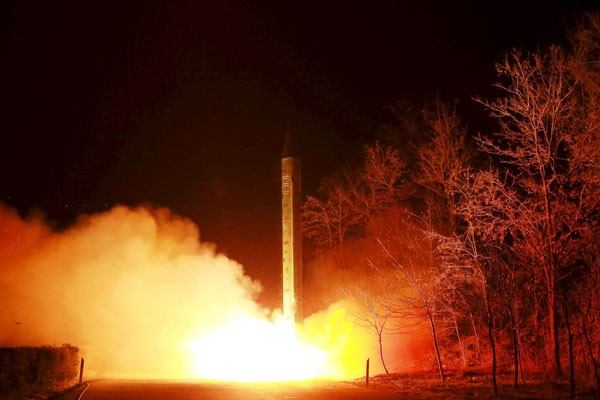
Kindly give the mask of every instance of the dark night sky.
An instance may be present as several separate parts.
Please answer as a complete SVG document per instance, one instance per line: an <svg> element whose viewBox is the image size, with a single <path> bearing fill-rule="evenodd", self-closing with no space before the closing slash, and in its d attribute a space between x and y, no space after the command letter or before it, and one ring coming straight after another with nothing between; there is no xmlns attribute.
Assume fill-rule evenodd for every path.
<svg viewBox="0 0 600 400"><path fill-rule="evenodd" d="M26 214L32 209L40 209L60 228L80 214L105 210L116 204L136 205L147 202L167 207L198 222L203 238L217 243L221 250L244 264L251 275L269 285L265 302L270 304L278 293L280 214L279 160L286 121L291 119L301 137L305 193L314 192L319 180L352 158L385 118L385 105L398 96L435 96L458 100L462 111L474 130L483 115L469 96L492 94L493 64L510 48L533 49L563 40L577 13L594 5L579 1L396 1L251 2L235 1L53 2L8 1L1 6L2 128L0 147L0 201Z"/></svg>

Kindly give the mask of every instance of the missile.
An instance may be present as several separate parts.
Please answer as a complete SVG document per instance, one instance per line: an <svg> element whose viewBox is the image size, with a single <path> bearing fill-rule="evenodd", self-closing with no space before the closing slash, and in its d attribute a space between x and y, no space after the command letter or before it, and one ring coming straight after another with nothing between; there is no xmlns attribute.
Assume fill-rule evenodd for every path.
<svg viewBox="0 0 600 400"><path fill-rule="evenodd" d="M281 164L282 199L282 292L283 316L290 322L302 323L302 310L302 238L300 209L301 205L301 162L295 151L293 140L293 132L288 124L285 134L285 142L282 155Z"/></svg>

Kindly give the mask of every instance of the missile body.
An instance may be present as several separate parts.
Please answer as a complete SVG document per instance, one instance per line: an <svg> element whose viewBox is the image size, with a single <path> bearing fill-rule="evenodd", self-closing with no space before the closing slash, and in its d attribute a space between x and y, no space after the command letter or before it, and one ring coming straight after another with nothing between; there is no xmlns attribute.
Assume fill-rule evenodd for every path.
<svg viewBox="0 0 600 400"><path fill-rule="evenodd" d="M283 312L284 317L290 321L302 323L302 247L300 206L301 198L301 178L300 159L293 156L287 145L282 158L281 168L282 178L282 246Z"/></svg>

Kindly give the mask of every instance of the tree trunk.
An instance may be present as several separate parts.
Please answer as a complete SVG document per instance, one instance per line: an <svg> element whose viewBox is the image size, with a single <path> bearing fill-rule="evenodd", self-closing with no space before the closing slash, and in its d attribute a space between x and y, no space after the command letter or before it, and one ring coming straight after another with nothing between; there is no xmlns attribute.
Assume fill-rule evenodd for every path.
<svg viewBox="0 0 600 400"><path fill-rule="evenodd" d="M513 345L514 370L513 385L514 389L518 387L519 369L520 364L519 359L520 350L519 347L519 342L517 336L516 322L513 311L512 300L509 305L509 314L511 321L511 329Z"/></svg>
<svg viewBox="0 0 600 400"><path fill-rule="evenodd" d="M573 335L571 327L570 318L570 313L568 301L568 296L565 290L563 297L565 316L565 321L567 329L568 337L568 344L569 366L569 389L571 398L575 397L576 386L575 379L574 351L573 346Z"/></svg>
<svg viewBox="0 0 600 400"><path fill-rule="evenodd" d="M481 354L480 341L478 333L473 315L469 307L469 313L472 327L474 336L475 336L477 353L478 360L481 360Z"/></svg>
<svg viewBox="0 0 600 400"><path fill-rule="evenodd" d="M524 385L526 384L525 379L524 366L525 362L525 358L522 344L521 339L521 334L519 321L518 310L513 308L513 312L515 323L515 332L518 350L519 366L522 384Z"/></svg>
<svg viewBox="0 0 600 400"><path fill-rule="evenodd" d="M548 294L549 322L554 353L554 370L556 378L562 377L562 371L560 357L560 351L558 307L556 303L557 285L557 273L554 248L552 240L555 236L554 221L552 217L551 207L548 184L545 177L545 164L540 160L536 132L536 154L538 154L538 165L542 186L542 193L544 202L545 220L545 228L543 231L547 244L546 275L546 281Z"/></svg>
<svg viewBox="0 0 600 400"><path fill-rule="evenodd" d="M571 399L575 397L576 390L575 371L575 366L573 342L573 335L571 332L570 328L568 328L568 343L569 349L568 347L569 355L569 386Z"/></svg>
<svg viewBox="0 0 600 400"><path fill-rule="evenodd" d="M380 359L386 375L389 375L389 372L385 363L384 358L383 350L382 341L383 330L382 330L378 332L378 336L379 352Z"/></svg>
<svg viewBox="0 0 600 400"><path fill-rule="evenodd" d="M490 345L490 349L492 358L492 387L494 396L497 396L498 391L497 388L497 362L495 342L494 338L493 329L493 319L492 315L491 310L487 296L487 290L488 289L484 288L485 291L484 296L484 300L486 309L488 330L488 337Z"/></svg>
<svg viewBox="0 0 600 400"><path fill-rule="evenodd" d="M426 312L430 325L433 343L436 359L438 367L439 375L442 382L445 382L445 377L438 344L436 329L433 317L431 312L427 307Z"/></svg>
<svg viewBox="0 0 600 400"><path fill-rule="evenodd" d="M600 400L600 361L596 359L593 348L592 341L589 336L588 328L584 321L583 317L581 320L581 329L588 353L589 358L590 357L594 370L595 386L596 392L596 396L597 400Z"/></svg>
<svg viewBox="0 0 600 400"><path fill-rule="evenodd" d="M551 337L553 345L554 355L554 360L555 364L554 368L555 376L560 379L563 375L561 366L560 353L559 327L558 308L556 304L556 300L554 295L552 295L549 307L551 331Z"/></svg>
<svg viewBox="0 0 600 400"><path fill-rule="evenodd" d="M524 370L525 358L523 348L520 337L521 337L520 331L521 330L517 328L516 334L519 351L519 358L520 362L519 363L521 379L522 384L525 385L526 383Z"/></svg>
<svg viewBox="0 0 600 400"><path fill-rule="evenodd" d="M465 352L458 325L455 312L453 310L452 313L455 331L461 352L462 359L463 369L466 368L466 359Z"/></svg>
<svg viewBox="0 0 600 400"><path fill-rule="evenodd" d="M595 379L596 387L596 394L597 400L600 400L600 363L596 363L595 361L594 366Z"/></svg>

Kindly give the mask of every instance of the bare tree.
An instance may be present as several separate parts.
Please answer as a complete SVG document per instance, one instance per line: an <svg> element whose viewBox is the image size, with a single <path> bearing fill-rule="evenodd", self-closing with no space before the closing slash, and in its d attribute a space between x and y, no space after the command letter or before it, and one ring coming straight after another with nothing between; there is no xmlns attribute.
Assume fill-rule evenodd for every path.
<svg viewBox="0 0 600 400"><path fill-rule="evenodd" d="M459 198L456 190L469 166L471 153L466 144L466 130L458 116L455 108L437 98L433 103L423 109L422 116L422 125L426 129L429 139L418 149L417 156L418 167L414 178L416 183L426 190L424 197L429 221L428 231L441 234L452 235L457 231L457 202ZM438 288L440 299L444 306L449 318L460 349L463 367L467 364L465 350L459 328L458 304L462 304L466 306L476 339L478 344L478 337L472 313L461 291L462 282L452 271L446 270L441 272L440 284ZM435 247L440 242L428 240L430 244Z"/></svg>
<svg viewBox="0 0 600 400"><path fill-rule="evenodd" d="M505 92L505 96L493 101L481 101L499 123L500 129L493 137L478 138L482 150L500 159L507 167L507 177L518 189L520 196L519 215L515 216L516 245L523 254L527 254L534 273L541 277L545 290L545 297L547 324L554 362L554 371L558 376L562 375L559 333L560 289L561 281L569 277L569 242L575 240L587 230L585 214L597 207L588 203L594 200L589 185L589 164L592 160L589 145L598 131L598 124L590 118L582 104L577 82L568 69L569 61L568 55L560 48L552 47L545 53L536 53L524 56L516 52L511 53L497 68L499 76L507 82L495 85Z"/></svg>
<svg viewBox="0 0 600 400"><path fill-rule="evenodd" d="M306 236L312 239L321 247L332 249L338 246L343 249L347 237L353 230L357 228L360 222L361 216L353 205L349 196L348 183L351 179L345 174L345 178L342 182L331 179L327 179L322 183L319 191L321 199L314 196L309 196L303 205L303 229Z"/></svg>
<svg viewBox="0 0 600 400"><path fill-rule="evenodd" d="M562 374L561 360L568 360L570 391L575 394L576 363L583 363L585 373L593 377L600 399L600 313L600 275L598 239L600 235L600 15L588 16L572 36L571 49L555 47L530 54L510 53L497 67L501 97L491 101L479 100L498 124L497 133L475 137L474 145L481 153L474 158L465 138L466 132L454 108L438 101L410 116L398 129L410 131L410 138L421 137L416 155L406 159L397 148L376 144L365 149L365 160L361 168L324 183L319 196L310 198L305 205L306 233L332 252L360 242L364 253L361 268L370 271L369 279L392 281L386 289L360 290L351 295L363 305L362 313L380 339L380 354L383 361L382 333L394 322L402 323L415 318L427 325L432 337L432 350L441 380L445 379L443 358L468 364L468 340L476 345L477 359L481 361L479 339L487 337L491 365L493 393L497 393L498 358L511 356L514 387L525 380L527 361L535 361L557 377ZM404 160L417 161L407 166Z"/></svg>
<svg viewBox="0 0 600 400"><path fill-rule="evenodd" d="M436 250L444 261L445 269L453 272L456 280L471 283L478 292L483 302L484 310L483 319L487 325L492 364L492 387L495 394L497 393L497 385L496 381L497 365L496 340L494 335L496 312L492 305L494 290L497 286L499 264L497 260L498 254L502 251L501 244L504 237L510 230L514 215L508 213L518 209L513 193L507 189L496 173L487 171L477 173L466 171L462 177L462 181L454 188L457 196L457 214L461 220L461 228L449 236L437 235L438 245Z"/></svg>
<svg viewBox="0 0 600 400"><path fill-rule="evenodd" d="M309 196L303 207L304 233L319 244L321 248L331 253L338 253L341 266L350 273L362 277L367 276L371 277L357 282L351 278L345 283L344 294L357 305L356 316L358 321L371 328L377 336L381 362L387 374L388 370L384 357L382 340L384 333L389 326L390 314L389 307L384 307L386 290L379 285L379 290L374 290L374 285L381 280L381 271L373 275L373 261L368 265L356 265L363 263L354 259L351 264L346 262L345 243L350 236L364 240L370 222L394 206L401 197L402 190L402 181L405 174L405 165L396 149L376 143L372 146L365 147L363 165L359 170L353 173L346 172L336 179L325 180L321 186L319 197Z"/></svg>
<svg viewBox="0 0 600 400"><path fill-rule="evenodd" d="M378 143L374 145L365 147L365 160L362 168L354 181L353 185L349 186L349 196L355 212L362 217L363 227L367 227L372 218L396 205L403 198L405 189L403 183L406 171L406 165L401 158L398 150Z"/></svg>
<svg viewBox="0 0 600 400"><path fill-rule="evenodd" d="M578 284L577 292L579 293L578 300L578 311L576 323L582 339L584 356L588 359L592 367L592 376L596 392L596 398L600 400L600 316L598 312L600 308L600 264L596 259L588 276L585 280L581 280Z"/></svg>
<svg viewBox="0 0 600 400"><path fill-rule="evenodd" d="M439 375L441 380L445 381L445 376L440 347L440 343L437 320L440 305L439 296L440 275L439 266L433 257L432 246L427 231L429 227L426 222L404 208L395 207L371 222L369 238L374 245L373 254L379 254L380 265L375 266L380 270L391 270L398 289L390 302L390 306L395 318L410 320L416 318L422 319L428 324L431 335L432 345Z"/></svg>
<svg viewBox="0 0 600 400"><path fill-rule="evenodd" d="M380 212L389 208L400 198L403 190L401 185L405 172L406 165L401 159L398 151L390 147L377 143L372 146L367 146L364 151L365 159L361 168L355 173L344 172L338 179L324 179L319 191L319 197L309 196L303 206L303 227L305 235L326 248L332 249L337 246L343 249L347 237L352 234L364 233L369 220Z"/></svg>
<svg viewBox="0 0 600 400"><path fill-rule="evenodd" d="M378 352L382 366L386 374L390 374L385 361L384 352L383 341L386 334L390 329L392 316L386 294L390 290L389 283L381 273L369 274L369 277L365 277L363 272L362 279L353 279L351 284L345 285L343 292L356 308L354 309L352 313L358 323L370 329L376 335L378 344Z"/></svg>
<svg viewBox="0 0 600 400"><path fill-rule="evenodd" d="M429 130L430 140L418 149L418 170L414 180L429 191L435 198L432 203L439 202L436 208L438 214L437 218L444 216L448 219L441 222L447 224L446 229L453 232L456 228L456 193L455 189L468 166L469 160L471 156L465 142L466 129L462 125L461 121L454 109L439 99L423 111L424 124Z"/></svg>

